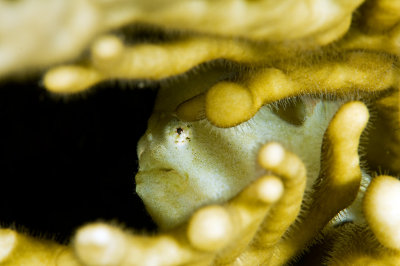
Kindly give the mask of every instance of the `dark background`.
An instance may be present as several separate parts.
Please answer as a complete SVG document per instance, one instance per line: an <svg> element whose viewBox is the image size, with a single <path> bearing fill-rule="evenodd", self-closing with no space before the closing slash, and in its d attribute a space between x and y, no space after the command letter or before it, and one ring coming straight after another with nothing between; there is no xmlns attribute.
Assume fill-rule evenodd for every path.
<svg viewBox="0 0 400 266"><path fill-rule="evenodd" d="M134 177L138 167L136 152L137 142L146 129L147 120L151 114L158 84L148 84L145 89L139 89L135 81L113 81L101 84L88 92L71 97L58 97L50 94L40 84L39 75L26 78L0 81L0 154L0 224L4 227L10 227L38 236L51 237L63 242L67 241L78 227L91 221L103 221L115 223L138 230L153 230L155 227L135 191Z"/></svg>

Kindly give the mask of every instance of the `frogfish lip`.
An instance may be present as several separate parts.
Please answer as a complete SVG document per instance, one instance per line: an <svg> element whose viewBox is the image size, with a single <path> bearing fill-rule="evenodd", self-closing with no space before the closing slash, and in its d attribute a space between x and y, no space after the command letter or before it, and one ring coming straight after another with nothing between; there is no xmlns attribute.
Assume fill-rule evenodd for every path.
<svg viewBox="0 0 400 266"><path fill-rule="evenodd" d="M152 194L160 192L165 193L184 193L188 186L188 180L187 176L183 175L176 170L172 168L156 168L148 170L142 170L138 172L135 178L136 182L136 189L140 196L142 191L150 189L154 190Z"/></svg>
<svg viewBox="0 0 400 266"><path fill-rule="evenodd" d="M177 174L179 173L175 170L171 168L163 168L159 167L161 168L156 168L145 170L139 170L135 178L136 184L138 185L147 181L149 181L147 179L152 176L157 175L155 176L162 175L167 175L168 173L172 174L171 173Z"/></svg>
<svg viewBox="0 0 400 266"><path fill-rule="evenodd" d="M135 178L136 180L136 191L137 193L143 201L147 210L154 220L160 227L165 229L174 227L179 224L183 223L189 216L195 207L197 203L193 195L196 195L191 187L188 178L171 168L156 168L158 169L145 170L139 171Z"/></svg>

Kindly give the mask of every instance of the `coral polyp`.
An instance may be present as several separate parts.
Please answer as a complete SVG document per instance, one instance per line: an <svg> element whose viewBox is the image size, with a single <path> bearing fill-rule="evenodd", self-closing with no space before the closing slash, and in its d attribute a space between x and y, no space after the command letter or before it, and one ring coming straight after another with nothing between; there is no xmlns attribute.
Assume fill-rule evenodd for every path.
<svg viewBox="0 0 400 266"><path fill-rule="evenodd" d="M334 265L400 265L400 182L396 176L400 173L399 100L400 1L376 0L268 1L223 0L159 1L71 1L65 14L59 8L64 5L54 0L55 7L71 24L53 18L60 29L40 28L41 36L50 36L48 55L40 58L33 47L21 59L11 43L18 34L9 36L7 45L0 46L0 55L7 52L11 61L0 64L0 75L18 74L17 65L23 70L46 68L42 84L52 94L63 96L82 93L107 80L132 80L159 84L160 88L146 132L137 145L139 168L136 177L136 190L159 229L156 234L138 234L107 223L93 223L81 226L69 245L31 237L7 228L0 229L0 265L283 265L311 258L319 264ZM15 3L0 3L21 16L20 20L0 17L0 21L14 21L16 26L23 25L27 16L41 7L27 1ZM44 42L39 36L34 44Z"/></svg>

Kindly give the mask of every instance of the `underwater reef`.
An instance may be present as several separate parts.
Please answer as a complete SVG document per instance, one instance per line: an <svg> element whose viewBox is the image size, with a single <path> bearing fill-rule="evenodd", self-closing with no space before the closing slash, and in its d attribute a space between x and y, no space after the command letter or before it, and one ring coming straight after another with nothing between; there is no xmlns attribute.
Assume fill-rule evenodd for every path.
<svg viewBox="0 0 400 266"><path fill-rule="evenodd" d="M316 265L400 265L400 173L399 96L400 0L286 0L282 1L260 0L134 0L97 0L0 1L0 78L20 80L31 73L41 74L41 86L56 100L96 94L95 88L107 82L133 83L136 90L158 86L157 97L144 134L137 144L138 172L131 177L147 211L159 228L156 232L135 232L135 229L108 222L94 222L81 225L68 243L33 235L5 225L0 230L0 265Z"/></svg>

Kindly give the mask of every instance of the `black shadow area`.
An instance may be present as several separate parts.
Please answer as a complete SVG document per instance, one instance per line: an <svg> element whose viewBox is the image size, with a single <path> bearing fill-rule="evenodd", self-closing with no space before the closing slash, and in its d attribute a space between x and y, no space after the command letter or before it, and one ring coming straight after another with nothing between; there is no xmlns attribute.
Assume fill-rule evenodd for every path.
<svg viewBox="0 0 400 266"><path fill-rule="evenodd" d="M155 226L146 212L140 199L134 192L134 177L138 168L136 150L137 142L146 129L147 121L151 113L156 93L156 88L136 89L134 84L128 89L123 89L117 83L100 85L91 92L84 95L63 99L52 96L39 86L39 78L29 78L28 80L4 81L0 83L0 154L0 225L7 227L26 228L30 234L52 236L61 241L66 241L80 225L93 221L115 222L137 230L153 230Z"/></svg>

